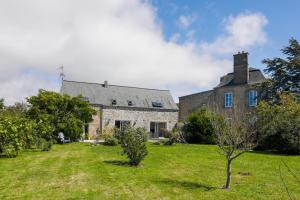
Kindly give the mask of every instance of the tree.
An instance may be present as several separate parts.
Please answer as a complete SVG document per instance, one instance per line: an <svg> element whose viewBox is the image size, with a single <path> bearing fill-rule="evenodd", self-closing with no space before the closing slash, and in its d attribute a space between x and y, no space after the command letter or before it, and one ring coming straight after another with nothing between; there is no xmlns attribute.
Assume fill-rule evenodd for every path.
<svg viewBox="0 0 300 200"><path fill-rule="evenodd" d="M66 137L70 137L72 141L76 141L80 138L82 133L82 129L86 123L92 121L92 115L96 113L96 112L87 101L83 101L81 96L75 97L71 97L67 95L62 95L58 93L42 90L40 90L38 96L33 96L27 99L28 103L29 103L27 115L29 118L34 120L42 126L53 126L53 132L43 133L43 138L48 140L55 139L56 141L59 132L63 132Z"/></svg>
<svg viewBox="0 0 300 200"><path fill-rule="evenodd" d="M194 143L211 144L215 144L215 139L214 128L211 122L215 115L206 108L203 107L196 111L190 114L187 121L184 125L182 129L185 135L185 139L187 143Z"/></svg>
<svg viewBox="0 0 300 200"><path fill-rule="evenodd" d="M222 154L226 155L227 164L227 168L226 172L227 176L226 183L223 189L229 189L231 182L231 169L232 161L240 156L244 153L254 148L254 135L252 131L249 131L249 124L236 120L230 121L226 121L221 115L212 121L215 131L217 140L217 144Z"/></svg>
<svg viewBox="0 0 300 200"><path fill-rule="evenodd" d="M264 92L262 97L267 100L272 101L276 101L278 92L291 92L299 95L300 91L300 46L297 40L292 37L289 41L289 46L285 47L281 50L284 55L286 55L286 59L276 57L272 59L264 59L262 62L267 65L265 72L270 75L270 80L262 84L263 90Z"/></svg>
<svg viewBox="0 0 300 200"><path fill-rule="evenodd" d="M300 154L300 104L295 100L293 96L286 94L279 94L278 103L274 105L274 104L268 102L262 101L255 110L255 114L257 118L256 123L257 139L258 143L258 147L264 150L276 150L285 153L295 153Z"/></svg>

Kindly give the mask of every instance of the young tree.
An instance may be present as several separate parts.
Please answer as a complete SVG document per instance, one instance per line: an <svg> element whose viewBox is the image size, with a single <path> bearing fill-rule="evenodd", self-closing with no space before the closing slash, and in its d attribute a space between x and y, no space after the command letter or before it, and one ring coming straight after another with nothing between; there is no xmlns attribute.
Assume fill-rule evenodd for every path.
<svg viewBox="0 0 300 200"><path fill-rule="evenodd" d="M254 134L248 128L248 124L235 120L231 121L227 121L221 116L214 119L212 123L214 127L216 135L217 140L217 144L221 151L226 157L227 163L227 171L226 169L227 176L226 183L224 187L226 189L230 189L231 179L231 169L232 161L240 156L244 153L254 148Z"/></svg>
<svg viewBox="0 0 300 200"><path fill-rule="evenodd" d="M276 101L278 96L276 94L279 92L291 92L299 95L300 91L300 46L297 40L292 37L289 41L289 45L281 50L284 55L286 55L286 59L277 57L272 59L264 59L262 62L267 65L264 71L271 76L269 81L262 84L263 90L264 92L262 98L263 98L269 101Z"/></svg>
<svg viewBox="0 0 300 200"><path fill-rule="evenodd" d="M132 126L128 125L125 129L121 131L121 146L123 149L123 154L126 154L129 159L129 164L134 166L138 166L143 159L145 158L148 153L146 145L147 135L146 130L142 128L136 128Z"/></svg>

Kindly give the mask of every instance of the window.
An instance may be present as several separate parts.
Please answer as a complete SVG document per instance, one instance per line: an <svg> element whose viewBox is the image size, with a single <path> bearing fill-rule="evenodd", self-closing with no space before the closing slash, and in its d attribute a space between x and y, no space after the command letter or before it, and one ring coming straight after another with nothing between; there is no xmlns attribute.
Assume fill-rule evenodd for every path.
<svg viewBox="0 0 300 200"><path fill-rule="evenodd" d="M132 106L133 104L133 102L129 100L128 101L128 106Z"/></svg>
<svg viewBox="0 0 300 200"><path fill-rule="evenodd" d="M250 90L248 94L248 105L251 106L256 106L257 104L257 91L255 90Z"/></svg>
<svg viewBox="0 0 300 200"><path fill-rule="evenodd" d="M112 101L112 105L116 105L117 103L117 102L114 98Z"/></svg>
<svg viewBox="0 0 300 200"><path fill-rule="evenodd" d="M131 122L129 121L116 120L115 123L115 127L121 130L123 130L126 126L130 125Z"/></svg>
<svg viewBox="0 0 300 200"><path fill-rule="evenodd" d="M152 106L155 107L163 107L162 103L158 102L152 102Z"/></svg>
<svg viewBox="0 0 300 200"><path fill-rule="evenodd" d="M164 137L164 131L167 127L167 123L165 122L150 122L150 127L151 137L153 138Z"/></svg>
<svg viewBox="0 0 300 200"><path fill-rule="evenodd" d="M233 103L233 93L231 92L227 92L229 93L225 93L225 108L229 108L232 107Z"/></svg>

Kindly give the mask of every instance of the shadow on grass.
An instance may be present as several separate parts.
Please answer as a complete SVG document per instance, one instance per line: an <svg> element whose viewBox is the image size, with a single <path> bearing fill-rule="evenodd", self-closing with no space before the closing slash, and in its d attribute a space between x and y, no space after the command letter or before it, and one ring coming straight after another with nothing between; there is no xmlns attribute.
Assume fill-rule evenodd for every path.
<svg viewBox="0 0 300 200"><path fill-rule="evenodd" d="M194 182L186 181L182 181L170 179L161 179L163 180L159 180L156 182L162 183L168 185L172 187L175 187L187 189L200 189L204 191L212 191L218 189L217 187L214 187L206 184Z"/></svg>
<svg viewBox="0 0 300 200"><path fill-rule="evenodd" d="M127 167L131 167L131 166L128 161L124 161L114 160L106 160L108 161L104 161L104 163L112 164L113 165Z"/></svg>
<svg viewBox="0 0 300 200"><path fill-rule="evenodd" d="M274 151L270 150L264 150L266 151L260 150L253 150L255 151L250 151L247 153L260 154L267 155L271 155L286 156L296 156L300 154L286 152L282 152L273 150Z"/></svg>

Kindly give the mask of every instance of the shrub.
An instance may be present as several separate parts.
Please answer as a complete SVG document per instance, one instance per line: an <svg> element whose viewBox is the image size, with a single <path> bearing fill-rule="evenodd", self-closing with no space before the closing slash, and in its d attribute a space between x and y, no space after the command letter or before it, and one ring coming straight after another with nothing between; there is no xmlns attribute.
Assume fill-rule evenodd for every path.
<svg viewBox="0 0 300 200"><path fill-rule="evenodd" d="M140 164L140 163L145 157L148 153L146 145L147 135L147 133L145 129L141 128L135 128L131 126L127 126L121 133L121 145L123 149L123 154L126 154L129 159L129 164L132 165L136 166Z"/></svg>
<svg viewBox="0 0 300 200"><path fill-rule="evenodd" d="M255 111L257 119L256 122L257 133L258 148L264 150L275 150L279 151L283 153L295 153L300 154L300 105L293 97L289 95L285 95L281 94L279 97L279 103L274 105L263 101L259 104Z"/></svg>
<svg viewBox="0 0 300 200"><path fill-rule="evenodd" d="M106 127L108 126L104 127L101 135L101 138L105 140L110 139L115 137L115 130L114 128Z"/></svg>
<svg viewBox="0 0 300 200"><path fill-rule="evenodd" d="M47 151L51 150L53 144L52 141L48 141L42 138L38 138L36 141L36 144L37 148L41 150L42 151Z"/></svg>
<svg viewBox="0 0 300 200"><path fill-rule="evenodd" d="M199 144L197 143L204 144L215 144L216 142L215 132L214 128L212 124L212 119L214 119L215 115L206 108L202 108L190 114L186 123L183 125L182 130L184 134L185 139L187 143L192 143Z"/></svg>
<svg viewBox="0 0 300 200"><path fill-rule="evenodd" d="M22 117L18 116L0 116L0 154L2 154L8 157L13 157L17 156L20 150L25 148L29 146L28 145L33 139L33 132L34 124L32 121Z"/></svg>
<svg viewBox="0 0 300 200"><path fill-rule="evenodd" d="M114 146L118 145L118 140L115 138L109 138L105 139L103 144L109 146Z"/></svg>

